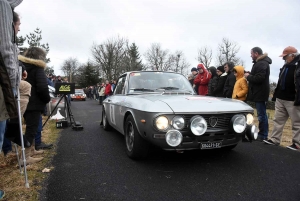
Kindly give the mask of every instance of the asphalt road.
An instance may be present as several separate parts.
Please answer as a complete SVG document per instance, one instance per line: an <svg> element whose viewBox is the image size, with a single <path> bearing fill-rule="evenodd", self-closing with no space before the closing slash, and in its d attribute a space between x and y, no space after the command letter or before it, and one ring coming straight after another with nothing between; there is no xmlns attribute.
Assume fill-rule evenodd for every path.
<svg viewBox="0 0 300 201"><path fill-rule="evenodd" d="M106 132L98 125L101 117L101 106L94 100L72 102L72 111L76 120L81 122L84 127L84 131L74 131L70 128L62 130L58 144L57 154L53 160L54 168L41 193L40 200L54 201L85 200L138 200L144 201L151 200L160 201L168 200L172 201L197 200L300 200L300 152L292 151L282 147L267 145L260 142L248 143L241 143L233 150L229 152L211 151L187 151L182 154L154 149L146 160L140 161L134 161L128 158L125 152L125 144L123 136L115 131Z"/></svg>

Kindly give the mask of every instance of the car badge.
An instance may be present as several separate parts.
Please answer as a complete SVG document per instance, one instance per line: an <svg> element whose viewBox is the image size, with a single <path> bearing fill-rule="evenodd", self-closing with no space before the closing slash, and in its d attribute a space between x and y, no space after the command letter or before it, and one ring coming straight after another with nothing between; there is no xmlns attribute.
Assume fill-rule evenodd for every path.
<svg viewBox="0 0 300 201"><path fill-rule="evenodd" d="M218 119L219 118L213 116L209 118L209 124L213 127L215 127L217 125Z"/></svg>

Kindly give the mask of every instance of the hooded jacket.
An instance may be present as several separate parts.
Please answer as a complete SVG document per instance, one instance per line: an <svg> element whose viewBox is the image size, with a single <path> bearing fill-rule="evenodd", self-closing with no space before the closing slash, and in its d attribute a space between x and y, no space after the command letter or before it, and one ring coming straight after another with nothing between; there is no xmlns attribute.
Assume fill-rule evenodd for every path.
<svg viewBox="0 0 300 201"><path fill-rule="evenodd" d="M44 61L40 60L33 59L22 56L19 56L19 60L22 61L25 67L28 74L26 81L30 83L32 87L31 90L31 96L30 96L28 105L26 111L44 111L44 109L46 105L50 100L49 90L48 89L47 78L44 71L46 64Z"/></svg>
<svg viewBox="0 0 300 201"><path fill-rule="evenodd" d="M0 96L0 121L10 118L14 118L18 116L17 104L16 103L12 89L12 87L17 87L17 81L16 83L19 67L17 57L18 52L17 47L15 41L15 36L13 22L13 15L12 10L22 2L22 0L0 0L0 16L1 14L0 21L0 86L1 84L0 91L1 89Z"/></svg>
<svg viewBox="0 0 300 201"><path fill-rule="evenodd" d="M300 55L297 55L293 61L289 63L284 65L280 70L279 77L273 96L272 100L275 101L277 97L278 98L284 100L290 101L294 101L294 102L295 107L300 105L300 67L299 63L300 59ZM284 90L281 85L282 85L283 71L287 69L287 73L285 79L285 85Z"/></svg>
<svg viewBox="0 0 300 201"><path fill-rule="evenodd" d="M232 99L236 99L244 101L246 100L246 98L248 91L248 86L247 81L244 76L244 67L242 66L235 66L234 69L237 73L236 74L236 80L233 91L232 95Z"/></svg>
<svg viewBox="0 0 300 201"><path fill-rule="evenodd" d="M198 95L207 95L208 93L208 84L211 77L211 75L204 66L203 64L198 64L197 68L199 69L203 69L203 71L204 72L200 73L200 70L197 76L194 81L195 86L196 85L199 84L198 91Z"/></svg>
<svg viewBox="0 0 300 201"><path fill-rule="evenodd" d="M269 85L270 65L273 61L269 58L267 53L264 54L258 57L256 61L253 61L253 65L250 73L247 78L248 84L248 90L247 99L248 101L259 102L268 101L270 88Z"/></svg>

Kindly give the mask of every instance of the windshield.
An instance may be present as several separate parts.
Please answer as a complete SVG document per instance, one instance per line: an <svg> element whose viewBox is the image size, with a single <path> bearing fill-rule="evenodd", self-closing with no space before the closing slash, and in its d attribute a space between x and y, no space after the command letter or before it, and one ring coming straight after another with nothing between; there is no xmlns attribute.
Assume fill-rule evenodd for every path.
<svg viewBox="0 0 300 201"><path fill-rule="evenodd" d="M75 89L75 93L83 93L83 90L81 89Z"/></svg>
<svg viewBox="0 0 300 201"><path fill-rule="evenodd" d="M194 93L193 89L190 83L189 82L183 75L174 73L162 72L134 72L129 75L129 93L137 92L155 92L172 91L188 93Z"/></svg>

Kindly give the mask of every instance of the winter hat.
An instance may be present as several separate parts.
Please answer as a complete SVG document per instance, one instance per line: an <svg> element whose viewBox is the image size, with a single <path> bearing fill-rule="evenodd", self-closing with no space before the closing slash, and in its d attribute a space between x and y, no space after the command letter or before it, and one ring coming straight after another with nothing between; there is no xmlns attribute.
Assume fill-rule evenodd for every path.
<svg viewBox="0 0 300 201"><path fill-rule="evenodd" d="M217 70L221 71L223 74L225 72L224 67L225 66L220 66L216 68L218 69Z"/></svg>
<svg viewBox="0 0 300 201"><path fill-rule="evenodd" d="M198 71L196 67L193 67L191 70L191 72L194 71Z"/></svg>
<svg viewBox="0 0 300 201"><path fill-rule="evenodd" d="M283 53L278 57L283 57L289 54L297 53L298 52L296 48L291 46L286 47L283 51Z"/></svg>

